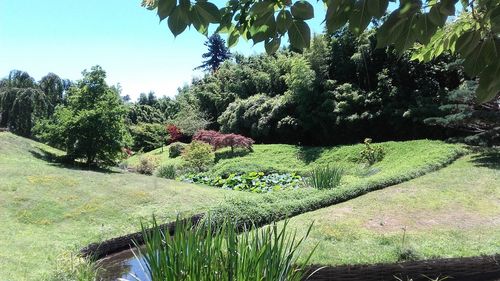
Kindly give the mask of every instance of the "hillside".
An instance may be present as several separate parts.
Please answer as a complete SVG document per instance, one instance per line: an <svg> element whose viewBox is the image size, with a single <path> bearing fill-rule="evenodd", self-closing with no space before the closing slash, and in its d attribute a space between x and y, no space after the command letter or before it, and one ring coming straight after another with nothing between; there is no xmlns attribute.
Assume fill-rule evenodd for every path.
<svg viewBox="0 0 500 281"><path fill-rule="evenodd" d="M291 219L289 227L298 229L299 235L304 234L304 226L314 221L314 227L306 247L310 249L319 243L319 247L310 262L318 264L345 264L395 262L406 259L430 259L434 258L491 255L500 253L500 151L495 153L476 154L465 156L445 168L410 181L367 194L344 203L300 215Z"/></svg>
<svg viewBox="0 0 500 281"><path fill-rule="evenodd" d="M62 152L36 142L7 133L0 133L0 220L4 229L0 233L0 280L39 280L54 270L62 258L67 258L78 249L90 243L137 231L141 220L149 219L154 212L161 221L173 220L178 213L187 215L202 211L227 197L253 196L249 193L240 193L191 185L184 183L130 173L111 171L97 172L67 167L47 161L45 157L48 153L63 154Z"/></svg>
<svg viewBox="0 0 500 281"><path fill-rule="evenodd" d="M0 133L0 219L5 227L0 234L0 241L9 241L0 247L0 280L38 280L47 278L82 247L90 243L137 231L141 220L148 220L154 213L160 221L173 220L177 214L187 215L213 209L214 215L228 215L260 223L290 215L298 214L348 200L368 192L411 179L440 168L457 158L464 151L460 145L452 145L437 141L422 140L405 142L388 142L380 144L388 152L383 160L366 171L356 160L362 145L325 148L309 148L286 145L256 145L254 152L232 155L227 151L217 151L218 162L212 169L212 173L221 173L256 170L304 173L315 165L338 164L347 168L349 172L338 189L324 191L307 188L290 191L259 194L218 189L167 180L152 176L144 176L115 169L103 171L84 170L50 161L52 155L60 155L64 153L48 146L8 133ZM162 158L164 163L181 163L181 158L168 159L168 152L159 150L148 153ZM137 161L140 156L129 158L129 163Z"/></svg>
<svg viewBox="0 0 500 281"><path fill-rule="evenodd" d="M216 151L216 163L209 171L213 174L222 174L257 171L270 172L297 172L304 175L313 167L317 165L333 164L340 165L351 171L359 170L359 155L364 146L363 144L328 147L306 147L282 144L256 144L252 152L237 150L233 155L229 149L223 149ZM375 164L373 168L387 173L390 169L421 166L444 161L461 149L459 145L447 144L441 141L427 140L416 140L401 142L386 142L375 144L384 148L386 155L382 161ZM174 158L169 158L168 146L142 154L137 154L126 160L127 164L132 167L138 164L141 157L146 156L155 157L161 164L172 164L178 166L182 165L183 161L180 157Z"/></svg>

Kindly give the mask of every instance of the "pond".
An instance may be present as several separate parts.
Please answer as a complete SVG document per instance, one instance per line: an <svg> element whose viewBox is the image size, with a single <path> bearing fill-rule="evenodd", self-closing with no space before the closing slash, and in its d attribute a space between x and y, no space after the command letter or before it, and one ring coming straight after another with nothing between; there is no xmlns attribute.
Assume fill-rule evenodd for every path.
<svg viewBox="0 0 500 281"><path fill-rule="evenodd" d="M126 250L108 256L98 261L98 265L100 269L98 275L101 280L109 281L116 280L128 280L133 281L138 280L145 281L150 279L144 272L141 262L141 258L135 256L133 250ZM135 248L134 250L137 255L137 251Z"/></svg>

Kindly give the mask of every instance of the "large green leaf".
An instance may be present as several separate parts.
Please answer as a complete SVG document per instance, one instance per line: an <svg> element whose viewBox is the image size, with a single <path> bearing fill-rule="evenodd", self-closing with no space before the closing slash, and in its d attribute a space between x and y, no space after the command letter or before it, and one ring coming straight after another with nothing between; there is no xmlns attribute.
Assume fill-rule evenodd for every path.
<svg viewBox="0 0 500 281"><path fill-rule="evenodd" d="M433 6L430 10L428 14L429 16L429 20L435 25L439 27L441 27L445 24L447 17L447 16L440 13L439 8L438 6Z"/></svg>
<svg viewBox="0 0 500 281"><path fill-rule="evenodd" d="M429 14L418 15L417 30L416 28L417 35L417 39L420 43L425 44L429 43L430 40L437 30L437 26L432 23L429 18Z"/></svg>
<svg viewBox="0 0 500 281"><path fill-rule="evenodd" d="M349 19L349 28L354 34L359 34L365 30L369 24L372 17L368 10L368 1L379 1L377 0L358 0L355 4L352 12Z"/></svg>
<svg viewBox="0 0 500 281"><path fill-rule="evenodd" d="M472 30L464 33L459 37L456 43L456 52L458 52L462 57L466 57L469 56L472 51L474 51L480 42L480 39L481 35L479 31L472 31Z"/></svg>
<svg viewBox="0 0 500 281"><path fill-rule="evenodd" d="M189 14L191 22L197 31L205 35L208 35L208 29L209 21L202 16L199 10L199 6L195 5L191 10L190 14Z"/></svg>
<svg viewBox="0 0 500 281"><path fill-rule="evenodd" d="M175 36L179 35L181 33L186 29L190 22L189 18L189 14L181 7L177 6L172 13L168 18L168 24L169 28L174 35Z"/></svg>
<svg viewBox="0 0 500 281"><path fill-rule="evenodd" d="M497 7L491 11L490 17L490 21L491 27L492 32L496 33L500 33L500 6Z"/></svg>
<svg viewBox="0 0 500 281"><path fill-rule="evenodd" d="M485 40L480 44L478 46L470 55L466 57L463 63L465 72L470 76L474 77L481 73L481 71L494 61L499 59L497 50L495 44L494 40L490 38L490 39Z"/></svg>
<svg viewBox="0 0 500 281"><path fill-rule="evenodd" d="M166 18L171 15L173 11L176 6L177 2L177 0L159 0L158 3L158 15L160 19L160 21L164 20Z"/></svg>
<svg viewBox="0 0 500 281"><path fill-rule="evenodd" d="M240 35L239 31L235 28L229 34L227 45L228 43L228 47L232 47L236 45L238 43Z"/></svg>
<svg viewBox="0 0 500 281"><path fill-rule="evenodd" d="M194 7L195 7L202 18L206 21L210 23L216 23L220 22L221 19L221 15L219 10L215 4L208 2L197 2Z"/></svg>
<svg viewBox="0 0 500 281"><path fill-rule="evenodd" d="M303 1L298 1L293 4L291 8L291 12L293 16L295 19L308 20L314 17L314 8L309 2L301 0Z"/></svg>
<svg viewBox="0 0 500 281"><path fill-rule="evenodd" d="M256 3L253 5L250 11L252 15L259 15L266 14L272 12L274 12L274 8L275 2L271 0L265 0Z"/></svg>
<svg viewBox="0 0 500 281"><path fill-rule="evenodd" d="M276 20L277 27L277 31L278 33L283 34L287 32L289 27L293 21L292 16L290 12L286 10L281 10L278 14Z"/></svg>
<svg viewBox="0 0 500 281"><path fill-rule="evenodd" d="M276 23L274 13L267 13L256 18L253 24L249 29L251 36L252 41L256 44L270 38L274 37L276 32Z"/></svg>
<svg viewBox="0 0 500 281"><path fill-rule="evenodd" d="M310 45L310 37L311 39L310 29L308 25L302 20L293 20L291 25L290 25L288 33L291 46L295 49L298 50L302 50Z"/></svg>
<svg viewBox="0 0 500 281"><path fill-rule="evenodd" d="M272 54L276 52L279 48L281 43L281 39L279 38L274 38L266 40L265 45L265 49L267 54Z"/></svg>
<svg viewBox="0 0 500 281"><path fill-rule="evenodd" d="M325 18L327 28L329 32L333 32L340 28L346 24L349 18L351 12L354 6L355 0L328 0L327 5L328 6L326 16L326 20Z"/></svg>
<svg viewBox="0 0 500 281"><path fill-rule="evenodd" d="M498 59L495 64L491 64L491 65L484 69L480 76L479 85L476 92L477 97L478 101L482 103L487 102L491 100L500 93L500 64Z"/></svg>
<svg viewBox="0 0 500 281"><path fill-rule="evenodd" d="M381 18L385 13L388 7L389 1L390 0L368 0L367 2L366 0L368 7L368 11L373 17L377 18Z"/></svg>

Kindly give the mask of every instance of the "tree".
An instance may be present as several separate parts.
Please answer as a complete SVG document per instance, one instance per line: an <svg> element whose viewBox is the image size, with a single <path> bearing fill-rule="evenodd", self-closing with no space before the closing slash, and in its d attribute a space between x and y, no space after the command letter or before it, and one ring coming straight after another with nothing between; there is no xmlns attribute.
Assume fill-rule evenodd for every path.
<svg viewBox="0 0 500 281"><path fill-rule="evenodd" d="M389 11L389 0L323 0L327 7L325 22L327 29L332 32L348 24L349 30L358 35L368 28L371 21L383 18L383 22L377 30L377 46L381 48L392 45L399 54L419 43L421 47L413 58L423 61L429 61L445 52L460 55L469 76L481 78L476 93L479 102L491 101L500 90L500 13L500 2L496 0L460 0L462 10L455 9L459 0L399 0L396 9ZM152 10L156 10L161 21L167 19L169 28L176 37L191 25L199 32L206 35L210 24L217 25L216 32L228 34L228 46L234 46L241 37L252 40L254 44L264 42L267 53L273 53L278 50L282 40L286 34L293 49L301 51L310 45L311 31L306 21L315 17L313 7L308 1L300 0L295 1L267 0L229 1L221 8L208 1L193 2L182 0L178 2L174 0L143 0L142 5ZM456 19L446 25L448 17L457 17Z"/></svg>
<svg viewBox="0 0 500 281"><path fill-rule="evenodd" d="M0 80L0 127L8 127L12 132L25 137L31 137L31 131L34 124L38 120L46 117L50 106L50 101L48 97L40 88L29 74L23 71L13 70L6 79Z"/></svg>
<svg viewBox="0 0 500 281"><path fill-rule="evenodd" d="M114 91L105 83L106 73L100 66L93 66L90 71L82 71L83 78L69 89L67 106L58 105L52 118L39 123L36 127L37 136L42 140L66 150L69 159L84 159L87 164L112 164L117 160L123 148L131 142L125 126L126 109L118 93Z"/></svg>
<svg viewBox="0 0 500 281"><path fill-rule="evenodd" d="M427 123L443 127L457 129L465 132L469 135L463 140L467 143L474 145L496 146L500 145L500 95L494 98L492 101L478 105L474 101L474 93L477 83L473 81L466 81L457 89L453 91L448 95L446 103L440 107L441 112L441 116L429 118L424 121Z"/></svg>
<svg viewBox="0 0 500 281"><path fill-rule="evenodd" d="M63 97L64 93L69 87L68 82L62 79L54 73L50 73L45 76L39 81L39 85L41 89L45 94L48 99L49 103L48 112L49 115L53 114L55 107L63 102Z"/></svg>
<svg viewBox="0 0 500 281"><path fill-rule="evenodd" d="M209 71L213 72L217 71L222 63L227 60L231 58L231 54L229 50L226 46L226 44L219 34L216 33L209 37L207 41L204 45L208 47L208 52L203 54L202 56L204 60L202 64L195 69L202 69L205 71Z"/></svg>

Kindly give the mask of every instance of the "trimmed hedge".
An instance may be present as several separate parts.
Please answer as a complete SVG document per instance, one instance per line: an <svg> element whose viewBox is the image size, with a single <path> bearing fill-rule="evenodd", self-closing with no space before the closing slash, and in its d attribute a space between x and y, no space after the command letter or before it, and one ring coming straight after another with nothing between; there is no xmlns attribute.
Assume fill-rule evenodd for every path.
<svg viewBox="0 0 500 281"><path fill-rule="evenodd" d="M407 181L444 167L464 155L466 151L462 146L443 144L447 149L434 156L430 150L419 162L400 169L395 169L391 171L383 171L373 176L355 181L342 185L338 188L330 190L299 189L286 192L261 194L261 196L249 198L229 198L217 206L210 210L212 218L217 221L222 220L227 217L238 220L241 223L252 223L258 225L263 225L307 212L344 202L372 191L380 189ZM410 154L420 153L424 153L424 151L414 151Z"/></svg>

